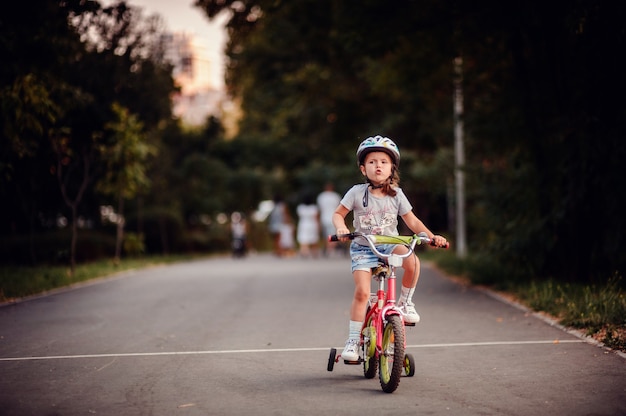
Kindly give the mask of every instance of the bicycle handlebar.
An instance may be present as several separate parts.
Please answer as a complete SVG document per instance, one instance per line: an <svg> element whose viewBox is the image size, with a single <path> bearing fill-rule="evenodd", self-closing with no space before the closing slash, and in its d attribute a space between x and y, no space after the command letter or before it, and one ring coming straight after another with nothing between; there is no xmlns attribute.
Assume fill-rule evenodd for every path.
<svg viewBox="0 0 626 416"><path fill-rule="evenodd" d="M366 234L358 232L353 232L353 233L338 235L328 235L328 241L335 242L340 240L340 238L346 238L353 240L358 237L363 237L368 243L373 250L375 250L374 244L403 244L409 246L412 252L416 244L426 243L434 247L438 247L432 238L431 240L423 231L417 235L407 236L396 236L380 235ZM446 246L440 248L449 248L449 242Z"/></svg>

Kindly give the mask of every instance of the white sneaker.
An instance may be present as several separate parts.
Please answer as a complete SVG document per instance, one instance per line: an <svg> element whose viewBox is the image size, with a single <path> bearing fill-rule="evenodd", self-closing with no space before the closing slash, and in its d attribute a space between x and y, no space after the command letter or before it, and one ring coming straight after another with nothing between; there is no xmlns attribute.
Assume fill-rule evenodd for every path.
<svg viewBox="0 0 626 416"><path fill-rule="evenodd" d="M420 317L419 315L416 311L413 303L408 303L400 305L399 306L399 307L404 317L404 322L414 324L419 322L420 321Z"/></svg>
<svg viewBox="0 0 626 416"><path fill-rule="evenodd" d="M341 357L346 361L358 361L359 359L358 349L359 345L359 339L347 339L343 352L341 353Z"/></svg>

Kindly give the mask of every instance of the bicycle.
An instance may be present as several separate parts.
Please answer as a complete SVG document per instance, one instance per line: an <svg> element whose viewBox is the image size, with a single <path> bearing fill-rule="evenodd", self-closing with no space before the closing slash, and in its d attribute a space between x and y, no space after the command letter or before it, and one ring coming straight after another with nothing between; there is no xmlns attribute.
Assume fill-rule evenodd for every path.
<svg viewBox="0 0 626 416"><path fill-rule="evenodd" d="M424 233L410 236L398 236L374 235L359 233L352 233L344 235L329 235L329 241L337 241L341 238L348 238L352 240L362 236L379 259L379 264L372 269L372 278L378 282L377 292L370 295L365 318L361 331L360 342L360 356L358 361L343 361L347 364L363 364L364 377L369 379L374 378L378 370L381 389L387 393L392 393L398 388L403 369L409 378L415 375L415 362L413 356L405 351L405 326L415 326L415 324L405 322L402 314L396 303L396 268L402 266L403 259L414 254L415 246L425 243L435 246L434 242ZM377 250L376 244L400 244L406 246L409 250L404 254L384 254ZM327 371L333 371L334 365L341 357L337 352L337 348L331 348L327 367Z"/></svg>

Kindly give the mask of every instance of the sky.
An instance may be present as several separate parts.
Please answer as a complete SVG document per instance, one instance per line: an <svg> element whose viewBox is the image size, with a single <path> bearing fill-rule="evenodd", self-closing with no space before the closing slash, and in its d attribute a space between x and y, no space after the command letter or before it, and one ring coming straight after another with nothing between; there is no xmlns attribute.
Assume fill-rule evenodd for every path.
<svg viewBox="0 0 626 416"><path fill-rule="evenodd" d="M194 35L207 52L211 70L211 84L219 89L223 86L223 50L226 39L225 32L223 28L226 16L222 15L216 20L210 21L203 11L193 6L193 0L127 0L128 4L142 8L144 17L157 13L162 16L169 31L174 32L183 32Z"/></svg>

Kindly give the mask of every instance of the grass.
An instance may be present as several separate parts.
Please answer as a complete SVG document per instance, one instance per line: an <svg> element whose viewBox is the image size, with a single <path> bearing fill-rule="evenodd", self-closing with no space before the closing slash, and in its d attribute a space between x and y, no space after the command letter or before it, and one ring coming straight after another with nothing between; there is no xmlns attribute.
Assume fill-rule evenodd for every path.
<svg viewBox="0 0 626 416"><path fill-rule="evenodd" d="M626 352L626 286L620 275L610 276L604 283L592 285L562 283L552 280L529 280L515 276L501 277L507 275L502 268L478 258L457 259L453 253L432 251L425 254L425 258L433 261L447 273L464 278L473 284L486 286L491 289L505 293L532 310L549 315L563 326L578 329L610 348Z"/></svg>
<svg viewBox="0 0 626 416"><path fill-rule="evenodd" d="M148 257L123 259L116 265L112 259L93 262L77 265L73 276L68 266L37 266L33 267L17 266L0 266L0 303L41 293L63 287L129 270L170 263L192 258L192 256L160 256L156 257Z"/></svg>
<svg viewBox="0 0 626 416"><path fill-rule="evenodd" d="M557 318L562 325L583 330L589 335L611 348L626 351L626 295L619 276L613 276L603 285L578 285L555 282L551 280L538 282L533 281L529 284L518 288L517 295L533 310L545 312Z"/></svg>

